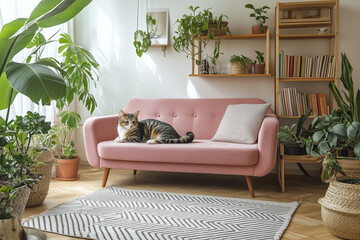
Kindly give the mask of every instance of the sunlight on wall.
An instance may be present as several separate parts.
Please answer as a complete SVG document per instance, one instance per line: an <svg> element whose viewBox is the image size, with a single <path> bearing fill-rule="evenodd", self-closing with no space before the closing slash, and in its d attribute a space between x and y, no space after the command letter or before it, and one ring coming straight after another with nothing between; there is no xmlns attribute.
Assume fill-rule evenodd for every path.
<svg viewBox="0 0 360 240"><path fill-rule="evenodd" d="M97 43L101 43L102 52L111 53L114 49L113 43L114 45L113 32L114 30L111 21L105 12L99 7L97 7L97 37ZM118 39L119 40L115 42L119 45L120 40Z"/></svg>
<svg viewBox="0 0 360 240"><path fill-rule="evenodd" d="M200 97L197 92L195 87L191 81L189 80L191 79L188 79L187 84L186 91L189 98L200 98Z"/></svg>

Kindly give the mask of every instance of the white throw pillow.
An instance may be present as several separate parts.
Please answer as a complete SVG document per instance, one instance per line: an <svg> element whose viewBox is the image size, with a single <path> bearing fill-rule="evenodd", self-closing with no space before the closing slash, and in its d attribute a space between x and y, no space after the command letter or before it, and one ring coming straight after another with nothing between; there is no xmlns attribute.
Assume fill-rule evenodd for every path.
<svg viewBox="0 0 360 240"><path fill-rule="evenodd" d="M252 144L256 142L258 135L259 130L268 110L270 103L264 104L248 104L230 105L228 106L215 135L211 140L214 141L228 142L239 143Z"/></svg>

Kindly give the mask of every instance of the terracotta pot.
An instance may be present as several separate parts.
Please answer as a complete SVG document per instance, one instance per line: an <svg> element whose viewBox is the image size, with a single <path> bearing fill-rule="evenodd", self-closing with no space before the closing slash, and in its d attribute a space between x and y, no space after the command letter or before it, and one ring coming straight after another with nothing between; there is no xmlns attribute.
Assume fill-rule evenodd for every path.
<svg viewBox="0 0 360 240"><path fill-rule="evenodd" d="M265 64L255 64L254 67L254 74L264 74L265 70Z"/></svg>
<svg viewBox="0 0 360 240"><path fill-rule="evenodd" d="M80 160L79 158L76 158L72 159L55 159L56 173L56 178L57 180L66 181L74 181L78 179L79 179L78 170Z"/></svg>
<svg viewBox="0 0 360 240"><path fill-rule="evenodd" d="M268 26L266 25L264 25L264 32L262 33L261 30L261 26L259 25L256 25L252 26L252 34L258 34L263 34L267 32Z"/></svg>
<svg viewBox="0 0 360 240"><path fill-rule="evenodd" d="M24 230L18 217L12 217L14 218L4 219L0 220L0 239L22 240L26 240L27 238Z"/></svg>
<svg viewBox="0 0 360 240"><path fill-rule="evenodd" d="M227 27L228 23L227 21L223 21L222 20L221 25L219 30L218 27L217 22L211 23L209 25L209 31L212 36L217 36L226 35L227 31Z"/></svg>

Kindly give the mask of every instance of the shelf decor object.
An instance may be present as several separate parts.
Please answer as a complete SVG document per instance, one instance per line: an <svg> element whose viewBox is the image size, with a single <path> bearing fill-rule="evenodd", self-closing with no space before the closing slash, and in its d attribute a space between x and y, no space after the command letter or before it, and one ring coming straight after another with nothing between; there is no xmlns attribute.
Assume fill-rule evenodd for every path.
<svg viewBox="0 0 360 240"><path fill-rule="evenodd" d="M277 118L299 118L298 113L289 114L285 110L286 106L296 105L297 106L301 105L298 99L286 99L280 97L284 95L284 90L281 83L287 82L286 87L290 88L292 83L300 83L309 88L313 82L324 82L324 84L331 82L338 86L338 58L339 6L339 0L328 0L325 1L287 2L281 3L277 2L275 13L275 107ZM301 55L301 50L296 51L299 55L291 55L286 53L295 52L298 46L294 44L292 49L284 49L282 46L283 41L293 41L291 40L312 41L329 41L329 51L317 56L307 56ZM327 100L321 99L320 103L318 99L317 105L326 110L319 113L327 113L327 108L334 109L335 104L329 88ZM325 26L328 30L326 34L314 34L318 30L313 28L320 28ZM292 28L301 28L300 34L288 34ZM302 102L312 103L310 99L306 99ZM282 30L286 31L284 35Z"/></svg>
<svg viewBox="0 0 360 240"><path fill-rule="evenodd" d="M226 35L218 36L214 37L214 40L221 40L219 41L228 40L247 40L251 39L258 40L265 40L265 73L263 74L200 74L200 66L198 66L198 69L196 73L195 68L196 65L195 60L195 46L192 46L193 50L192 61L192 71L190 75L188 76L199 77L269 77L273 75L271 74L270 73L269 68L270 34L269 30L267 30L266 33L260 34L253 34L231 35ZM198 46L199 52L202 48L202 43L201 39L207 37L205 36L201 36L203 37L193 39L198 42L197 43L197 48ZM197 54L197 61L201 63L202 57L201 59L201 54Z"/></svg>

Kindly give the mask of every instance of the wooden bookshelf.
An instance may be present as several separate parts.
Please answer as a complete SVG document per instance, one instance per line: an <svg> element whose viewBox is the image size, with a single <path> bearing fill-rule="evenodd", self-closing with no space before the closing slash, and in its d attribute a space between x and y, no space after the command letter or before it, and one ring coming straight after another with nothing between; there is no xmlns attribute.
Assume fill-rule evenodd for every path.
<svg viewBox="0 0 360 240"><path fill-rule="evenodd" d="M314 82L323 82L326 84L332 81L337 87L338 83L338 49L339 15L338 17L339 9L339 0L329 0L327 1L313 1L299 2L277 3L275 13L275 93L275 111L277 116L280 116L280 102L279 98L281 83L284 82L293 82L306 84L310 86ZM334 55L334 77L285 77L279 76L279 56L280 50L287 50L285 49L281 49L282 42L289 40L303 40L310 41L317 40L322 41L329 41L329 49L327 54ZM288 11L310 9L317 9L319 8L324 9L329 8L329 22L322 22L323 17L317 20L309 19L290 19L291 23L280 23L285 20L280 19L280 11ZM324 25L328 26L329 32L328 34L303 34L306 32L306 28L310 28ZM281 29L288 28L292 28L294 27L300 27L305 28L301 34L281 34ZM335 108L335 102L331 96L331 92L329 89L329 100L328 104L331 110ZM290 52L295 52L296 46L296 44ZM313 31L313 29L309 29L309 32ZM291 87L288 83L286 87Z"/></svg>
<svg viewBox="0 0 360 240"><path fill-rule="evenodd" d="M191 74L188 76L197 77L269 77L273 75L271 74Z"/></svg>
<svg viewBox="0 0 360 240"><path fill-rule="evenodd" d="M213 40L247 40L251 39L258 40L265 40L265 74L200 74L200 65L197 66L197 74L195 71L196 66L195 59L195 46L192 46L192 70L189 76L194 77L268 77L272 76L269 70L270 56L269 58L270 52L270 34L269 29L266 33L262 34L249 34L231 35L215 36ZM197 43L198 50L201 51L202 47L202 39L206 39L206 36L203 36L199 38L193 38ZM201 63L202 57L201 59L201 54L197 54L197 60Z"/></svg>

